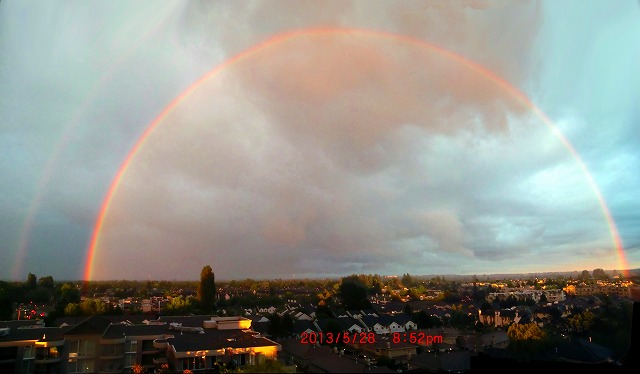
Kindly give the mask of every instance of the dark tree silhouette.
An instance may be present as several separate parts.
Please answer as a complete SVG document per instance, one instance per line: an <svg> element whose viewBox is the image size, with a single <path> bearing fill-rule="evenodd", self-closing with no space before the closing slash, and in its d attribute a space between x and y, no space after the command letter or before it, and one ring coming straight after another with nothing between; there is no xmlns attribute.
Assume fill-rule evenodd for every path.
<svg viewBox="0 0 640 374"><path fill-rule="evenodd" d="M52 276L44 276L46 277L42 277L38 280L38 284L42 287L53 289L54 287L54 281Z"/></svg>
<svg viewBox="0 0 640 374"><path fill-rule="evenodd" d="M596 268L598 269L594 269L592 273L592 277L596 280L608 280L609 278L608 274L601 268Z"/></svg>
<svg viewBox="0 0 640 374"><path fill-rule="evenodd" d="M342 302L342 306L347 310L354 310L369 309L372 307L367 297L366 288L356 279L350 277L342 278L342 282L339 288L339 292Z"/></svg>
<svg viewBox="0 0 640 374"><path fill-rule="evenodd" d="M211 313L214 311L216 298L216 291L215 278L214 274L210 265L206 265L201 271L200 282L197 292L197 297L204 313Z"/></svg>
<svg viewBox="0 0 640 374"><path fill-rule="evenodd" d="M31 289L35 289L37 285L37 278L35 274L31 273L29 273L27 279L27 287Z"/></svg>

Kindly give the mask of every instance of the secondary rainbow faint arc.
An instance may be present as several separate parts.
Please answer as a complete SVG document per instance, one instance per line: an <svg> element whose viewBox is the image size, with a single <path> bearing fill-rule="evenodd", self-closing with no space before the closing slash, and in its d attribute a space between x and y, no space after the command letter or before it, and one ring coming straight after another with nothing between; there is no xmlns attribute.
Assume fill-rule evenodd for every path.
<svg viewBox="0 0 640 374"><path fill-rule="evenodd" d="M610 230L620 269L627 270L628 264L625 257L623 244L611 213L600 190L584 162L570 142L545 114L518 89L504 79L485 67L458 54L438 46L413 37L383 31L352 28L310 28L281 33L274 36L241 52L212 69L196 81L178 96L171 101L148 126L130 151L118 170L107 192L103 202L90 240L85 267L84 280L90 280L93 274L93 264L103 224L108 213L111 201L122 179L135 156L149 137L168 114L205 82L215 76L228 67L255 54L260 51L298 37L324 35L355 35L385 38L428 49L460 63L464 66L488 78L533 111L560 140L574 158L585 176L597 199Z"/></svg>
<svg viewBox="0 0 640 374"><path fill-rule="evenodd" d="M110 82L118 68L139 48L141 44L163 27L168 21L166 20L159 23L154 28L148 28L141 38L139 43L132 45L115 59L106 71L105 70L96 83L92 85L79 106L73 113L69 120L65 124L62 136L56 143L50 157L48 158L38 183L36 193L29 206L19 237L19 243L13 267L13 278L17 279L20 273L23 269L23 265L37 213L44 200L44 196L46 192L46 188L55 172L55 169L60 160L63 151L67 148L71 141L73 133L77 130L81 116L97 96L100 90L106 83ZM105 31L100 30L101 33Z"/></svg>

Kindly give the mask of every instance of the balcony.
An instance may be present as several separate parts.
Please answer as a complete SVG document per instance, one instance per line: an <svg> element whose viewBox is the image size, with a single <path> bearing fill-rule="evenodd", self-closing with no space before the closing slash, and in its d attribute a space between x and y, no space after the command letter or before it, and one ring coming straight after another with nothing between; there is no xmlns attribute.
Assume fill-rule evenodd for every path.
<svg viewBox="0 0 640 374"><path fill-rule="evenodd" d="M100 358L106 360L116 359L120 359L124 357L124 352L121 346L116 346L118 347L105 347L105 349L102 349L100 353Z"/></svg>
<svg viewBox="0 0 640 374"><path fill-rule="evenodd" d="M168 341L165 339L155 339L153 342L153 347L159 350L166 350L168 346Z"/></svg>
<svg viewBox="0 0 640 374"><path fill-rule="evenodd" d="M112 352L110 353L103 353L100 355L100 359L105 360L123 359L124 355L123 353L117 354Z"/></svg>
<svg viewBox="0 0 640 374"><path fill-rule="evenodd" d="M153 354L164 353L163 350L161 350L157 348L153 345L149 344L142 347L142 352L140 352L144 355Z"/></svg>
<svg viewBox="0 0 640 374"><path fill-rule="evenodd" d="M37 364L41 364L56 363L61 361L61 356L62 355L58 354L48 353L50 354L37 354L35 358L35 363Z"/></svg>
<svg viewBox="0 0 640 374"><path fill-rule="evenodd" d="M122 365L107 365L100 368L99 373L104 374L117 373L121 373L123 372L123 368Z"/></svg>

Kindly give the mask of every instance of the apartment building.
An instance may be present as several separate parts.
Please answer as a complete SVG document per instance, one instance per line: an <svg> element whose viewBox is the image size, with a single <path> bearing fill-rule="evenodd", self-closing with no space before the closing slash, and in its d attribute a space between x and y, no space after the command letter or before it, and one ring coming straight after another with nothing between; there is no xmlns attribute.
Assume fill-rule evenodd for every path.
<svg viewBox="0 0 640 374"><path fill-rule="evenodd" d="M132 324L126 321L114 323L100 316L92 316L75 325L60 327L46 327L35 321L10 321L0 322L0 373L129 373L135 364L140 364L146 369L152 370L163 364L168 364L171 370L180 372L187 369L194 372L210 370L217 364L233 362L237 366L257 364L266 359L275 359L282 346L250 329L251 320L241 317L196 316L188 317L169 317L140 324Z"/></svg>

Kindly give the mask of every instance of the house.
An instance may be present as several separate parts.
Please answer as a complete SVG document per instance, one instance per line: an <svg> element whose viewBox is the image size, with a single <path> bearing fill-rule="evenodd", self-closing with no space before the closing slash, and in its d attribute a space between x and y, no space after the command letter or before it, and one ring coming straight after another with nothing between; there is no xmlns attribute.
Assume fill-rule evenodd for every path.
<svg viewBox="0 0 640 374"><path fill-rule="evenodd" d="M366 315L376 317L379 315L372 309L368 309L366 310L354 310L346 311L346 314L351 317L358 319L362 319L362 317Z"/></svg>
<svg viewBox="0 0 640 374"><path fill-rule="evenodd" d="M301 337L302 333L313 334L311 333L319 332L318 327L312 321L302 320L294 320L294 334L299 338Z"/></svg>
<svg viewBox="0 0 640 374"><path fill-rule="evenodd" d="M374 304L373 307L376 314L381 314L400 313L404 310L405 306L405 302L393 300L386 303L380 304Z"/></svg>
<svg viewBox="0 0 640 374"><path fill-rule="evenodd" d="M411 317L403 313L401 314L397 314L393 316L393 318L398 325L402 327L403 331L407 331L416 330L418 329L417 323L414 322L411 318Z"/></svg>
<svg viewBox="0 0 640 374"><path fill-rule="evenodd" d="M361 324L361 322L351 317L341 317L336 318L321 318L313 322L317 328L317 331L333 331L338 330L343 332L356 333L361 333L366 331L366 327Z"/></svg>
<svg viewBox="0 0 640 374"><path fill-rule="evenodd" d="M378 334L388 334L396 332L404 332L410 330L417 330L417 324L408 316L404 314L388 315L390 314L382 314L374 316L370 315L365 315L360 319L367 329L366 331L372 331Z"/></svg>
<svg viewBox="0 0 640 374"><path fill-rule="evenodd" d="M251 321L251 329L262 334L266 334L268 330L270 324L270 320L267 317L259 315L255 315L250 317Z"/></svg>
<svg viewBox="0 0 640 374"><path fill-rule="evenodd" d="M277 312L277 308L273 306L268 306L270 307L258 307L257 309L257 313L262 314L274 314Z"/></svg>
<svg viewBox="0 0 640 374"><path fill-rule="evenodd" d="M166 355L171 367L177 371L190 370L211 369L216 364L234 362L237 366L254 365L268 359L277 359L277 352L282 349L279 344L260 336L251 330L242 329L243 321L223 320L217 319L198 332L190 331L179 335L175 334L164 339L154 340L154 348L165 349Z"/></svg>
<svg viewBox="0 0 640 374"><path fill-rule="evenodd" d="M301 311L298 311L293 315L293 319L296 320L303 320L312 321L314 318L314 316L308 314Z"/></svg>
<svg viewBox="0 0 640 374"><path fill-rule="evenodd" d="M478 320L485 325L499 327L507 326L513 323L520 323L522 316L520 315L521 311L518 310L514 307L507 309L494 309L496 310L489 309L478 309Z"/></svg>

